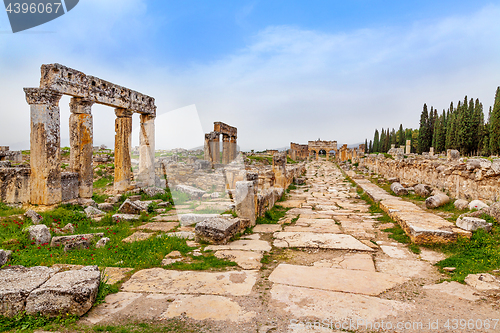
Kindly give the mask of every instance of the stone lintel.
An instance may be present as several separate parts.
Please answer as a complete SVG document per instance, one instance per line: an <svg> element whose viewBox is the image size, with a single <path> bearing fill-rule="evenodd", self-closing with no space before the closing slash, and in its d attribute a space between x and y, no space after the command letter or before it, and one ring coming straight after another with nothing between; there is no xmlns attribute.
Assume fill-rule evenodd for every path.
<svg viewBox="0 0 500 333"><path fill-rule="evenodd" d="M87 75L81 72L59 64L49 64L41 66L41 74L40 87L52 90L62 94L66 94L75 97L83 98L87 100L113 107L128 109L138 113L151 114L156 114L155 99L151 97L138 92L112 83L93 76Z"/></svg>
<svg viewBox="0 0 500 333"><path fill-rule="evenodd" d="M214 131L217 132L231 136L237 136L237 128L226 124L221 122L214 122Z"/></svg>

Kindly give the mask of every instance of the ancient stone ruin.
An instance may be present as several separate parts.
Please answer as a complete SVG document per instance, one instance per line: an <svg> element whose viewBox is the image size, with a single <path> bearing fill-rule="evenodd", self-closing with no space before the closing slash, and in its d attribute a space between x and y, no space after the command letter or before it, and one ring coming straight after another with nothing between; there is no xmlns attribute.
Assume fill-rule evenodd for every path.
<svg viewBox="0 0 500 333"><path fill-rule="evenodd" d="M340 162L344 162L348 160L356 160L364 155L366 145L362 144L357 148L348 148L346 143L339 150L337 147L337 141L329 141L317 140L315 141L309 141L307 145L296 144L292 142L290 145L289 154L291 159L296 160L302 160L309 159L315 156L316 160L319 160L320 153L324 152L327 161L329 160L330 154L334 154L336 160Z"/></svg>
<svg viewBox="0 0 500 333"><path fill-rule="evenodd" d="M222 164L228 164L236 158L237 154L237 128L233 127L221 122L214 122L214 131L209 133L205 134L204 157L205 160L210 162L212 166L221 163L220 154L220 136L222 135L223 144L222 157Z"/></svg>
<svg viewBox="0 0 500 333"><path fill-rule="evenodd" d="M131 162L130 158L132 122L132 113L139 113L141 121L140 136L139 180L145 186L153 186L156 182L154 164L155 142L155 126L156 108L154 98L98 78L58 64L51 64L41 66L41 79L39 88L25 88L26 100L30 106L31 118L30 168L29 172L21 168L11 172L6 184L0 184L3 189L17 183L18 195L11 194L2 196L2 200L43 205L50 205L77 198L91 198L93 191L93 124L91 108L96 103L114 107L116 116L115 127L115 190L119 192L131 189ZM70 172L61 173L60 130L60 112L58 103L63 94L72 96L70 104L70 144L71 148L70 165Z"/></svg>

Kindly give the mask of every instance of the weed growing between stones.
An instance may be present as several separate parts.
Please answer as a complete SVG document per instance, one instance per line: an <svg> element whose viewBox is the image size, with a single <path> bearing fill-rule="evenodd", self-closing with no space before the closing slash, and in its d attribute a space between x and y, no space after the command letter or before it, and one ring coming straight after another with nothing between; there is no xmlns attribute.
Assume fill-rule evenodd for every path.
<svg viewBox="0 0 500 333"><path fill-rule="evenodd" d="M24 210L19 208L14 208L7 205L1 202L0 203L0 217L4 217L19 214L23 214L24 212Z"/></svg>
<svg viewBox="0 0 500 333"><path fill-rule="evenodd" d="M259 217L256 219L256 223L259 224L277 224L279 220L285 216L287 211L290 209L279 205L275 205L272 209L266 211L263 217Z"/></svg>
<svg viewBox="0 0 500 333"><path fill-rule="evenodd" d="M60 316L52 318L44 316L38 315L27 315L23 312L12 318L8 318L0 315L0 332L17 331L15 332L24 331L22 332L28 331L29 332L39 328L43 328L51 324L54 324L60 326L65 326L76 322L80 318L74 315L70 315Z"/></svg>
<svg viewBox="0 0 500 333"><path fill-rule="evenodd" d="M394 227L383 229L382 231L390 233L388 237L393 239L401 243L408 244L411 242L410 237L408 237L404 231L399 225L395 224Z"/></svg>

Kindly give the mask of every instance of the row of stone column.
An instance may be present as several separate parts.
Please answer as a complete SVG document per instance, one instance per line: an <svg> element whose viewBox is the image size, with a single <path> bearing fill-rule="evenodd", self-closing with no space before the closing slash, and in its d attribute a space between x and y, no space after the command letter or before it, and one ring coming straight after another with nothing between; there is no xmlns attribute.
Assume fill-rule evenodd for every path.
<svg viewBox="0 0 500 333"><path fill-rule="evenodd" d="M59 101L63 94L47 89L25 88L27 102L30 104L31 122L30 156L31 172L30 180L31 184L30 204L50 205L60 203L62 199L61 182L60 125L60 116ZM80 98L72 97L70 104L71 113L69 121L71 151L70 156L70 170L79 174L79 197L84 198L91 198L93 193L93 120L91 112L91 108L94 102ZM114 189L119 192L129 190L131 186L132 173L130 152L131 148L132 117L133 111L119 108L114 110L116 115L115 126L115 170ZM147 186L155 185L155 172L154 168L155 148L155 130L154 123L155 115L141 114L139 173L139 180Z"/></svg>
<svg viewBox="0 0 500 333"><path fill-rule="evenodd" d="M209 161L213 164L217 164L221 163L220 152L220 133L212 132L205 134L205 140L204 159ZM231 136L223 133L222 136L223 143L222 150L222 164L228 164L236 159L237 153L237 140L236 136Z"/></svg>

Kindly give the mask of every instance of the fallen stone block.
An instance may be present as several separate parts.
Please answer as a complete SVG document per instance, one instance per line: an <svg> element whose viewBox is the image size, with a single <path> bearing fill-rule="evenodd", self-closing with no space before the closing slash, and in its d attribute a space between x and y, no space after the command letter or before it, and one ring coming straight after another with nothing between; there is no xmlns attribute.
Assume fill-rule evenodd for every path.
<svg viewBox="0 0 500 333"><path fill-rule="evenodd" d="M135 221L140 219L140 215L128 214L114 214L112 217L113 221L117 222L124 221L128 222Z"/></svg>
<svg viewBox="0 0 500 333"><path fill-rule="evenodd" d="M68 314L82 316L91 308L97 296L100 279L100 273L97 266L88 266L78 270L72 270L58 273L53 276L40 287L31 292L26 301L26 314L33 314L39 313L45 316L56 316Z"/></svg>
<svg viewBox="0 0 500 333"><path fill-rule="evenodd" d="M423 184L419 184L415 186L414 187L415 194L416 194L421 197L427 197L430 195L431 191L431 190L430 186Z"/></svg>
<svg viewBox="0 0 500 333"><path fill-rule="evenodd" d="M98 209L102 211L107 212L113 211L114 207L115 206L111 203L101 203L99 204L98 205Z"/></svg>
<svg viewBox="0 0 500 333"><path fill-rule="evenodd" d="M217 214L182 214L184 215L179 215L179 219L181 227L182 226L187 226L194 225L207 219L219 217L221 217L221 215Z"/></svg>
<svg viewBox="0 0 500 333"><path fill-rule="evenodd" d="M67 252L75 250L80 250L89 249L89 248L91 244L89 241L85 240L80 240L72 242L71 242L64 245L64 252Z"/></svg>
<svg viewBox="0 0 500 333"><path fill-rule="evenodd" d="M38 245L42 244L46 244L50 243L51 239L51 236L49 228L45 225L41 224L42 225L36 225L30 226L28 230L30 239L34 241Z"/></svg>
<svg viewBox="0 0 500 333"><path fill-rule="evenodd" d="M404 195L408 194L408 192L400 183L396 182L395 182L391 184L390 188L395 194L399 196L400 195Z"/></svg>
<svg viewBox="0 0 500 333"><path fill-rule="evenodd" d="M95 233L91 234L81 234L77 235L61 236L53 237L50 246L53 247L64 245L81 241L87 241L91 242L95 239L98 238L102 238L104 235L104 233Z"/></svg>
<svg viewBox="0 0 500 333"><path fill-rule="evenodd" d="M467 200L461 199L459 199L454 202L455 209L456 208L460 210L464 210L468 208L469 202Z"/></svg>
<svg viewBox="0 0 500 333"><path fill-rule="evenodd" d="M28 210L24 215L32 220L33 224L35 225L39 224L43 221L43 217L33 210Z"/></svg>
<svg viewBox="0 0 500 333"><path fill-rule="evenodd" d="M144 211L147 211L149 204L151 204L151 201L132 201L128 199L120 206L119 211L124 214L139 214Z"/></svg>
<svg viewBox="0 0 500 333"><path fill-rule="evenodd" d="M388 178L387 181L390 183L399 183L400 181L401 180L397 177L390 177L392 178Z"/></svg>
<svg viewBox="0 0 500 333"><path fill-rule="evenodd" d="M486 214L492 217L498 222L500 221L500 202L494 202L490 207L484 208L478 211L470 212L472 213L467 213L468 216L476 217L480 217L482 214Z"/></svg>
<svg viewBox="0 0 500 333"><path fill-rule="evenodd" d="M174 188L178 191L185 193L192 199L201 199L204 194L206 194L206 191L201 190L191 186L185 185L178 185Z"/></svg>
<svg viewBox="0 0 500 333"><path fill-rule="evenodd" d="M84 211L85 213L88 218L93 218L102 216L106 215L104 214L106 213L94 207L90 206L89 206L84 209Z"/></svg>
<svg viewBox="0 0 500 333"><path fill-rule="evenodd" d="M165 194L165 190L161 188L157 187L150 187L142 189L144 193L150 197L153 197L160 194Z"/></svg>
<svg viewBox="0 0 500 333"><path fill-rule="evenodd" d="M446 204L450 201L450 199L446 194L439 192L435 192L436 194L426 199L425 203L427 208L436 208L442 206Z"/></svg>
<svg viewBox="0 0 500 333"><path fill-rule="evenodd" d="M481 228L487 231L491 231L493 223L489 223L485 220L480 218L467 216L461 216L457 219L456 224L459 228L470 231L474 231Z"/></svg>
<svg viewBox="0 0 500 333"><path fill-rule="evenodd" d="M489 206L480 200L474 200L469 203L469 209L473 209L480 210L488 207Z"/></svg>
<svg viewBox="0 0 500 333"><path fill-rule="evenodd" d="M52 277L60 269L51 268L40 266L28 268L21 266L12 266L0 270L0 315L8 317L12 317L20 313L25 310L26 299L32 291L40 286Z"/></svg>
<svg viewBox="0 0 500 333"><path fill-rule="evenodd" d="M469 274L465 279L466 284L478 290L484 291L493 290L500 290L500 281L494 276L488 273L479 273L477 274Z"/></svg>
<svg viewBox="0 0 500 333"><path fill-rule="evenodd" d="M11 255L11 251L7 251L0 249L0 267L6 264L9 259L10 259Z"/></svg>
<svg viewBox="0 0 500 333"><path fill-rule="evenodd" d="M215 218L210 218L198 223L195 228L196 237L200 240L206 241L213 244L226 244L229 240L229 239L240 231L240 219L234 218L229 218L213 217Z"/></svg>
<svg viewBox="0 0 500 333"><path fill-rule="evenodd" d="M101 238L98 242L97 242L95 247L98 248L102 248L106 246L106 245L110 240L110 238L106 237Z"/></svg>

